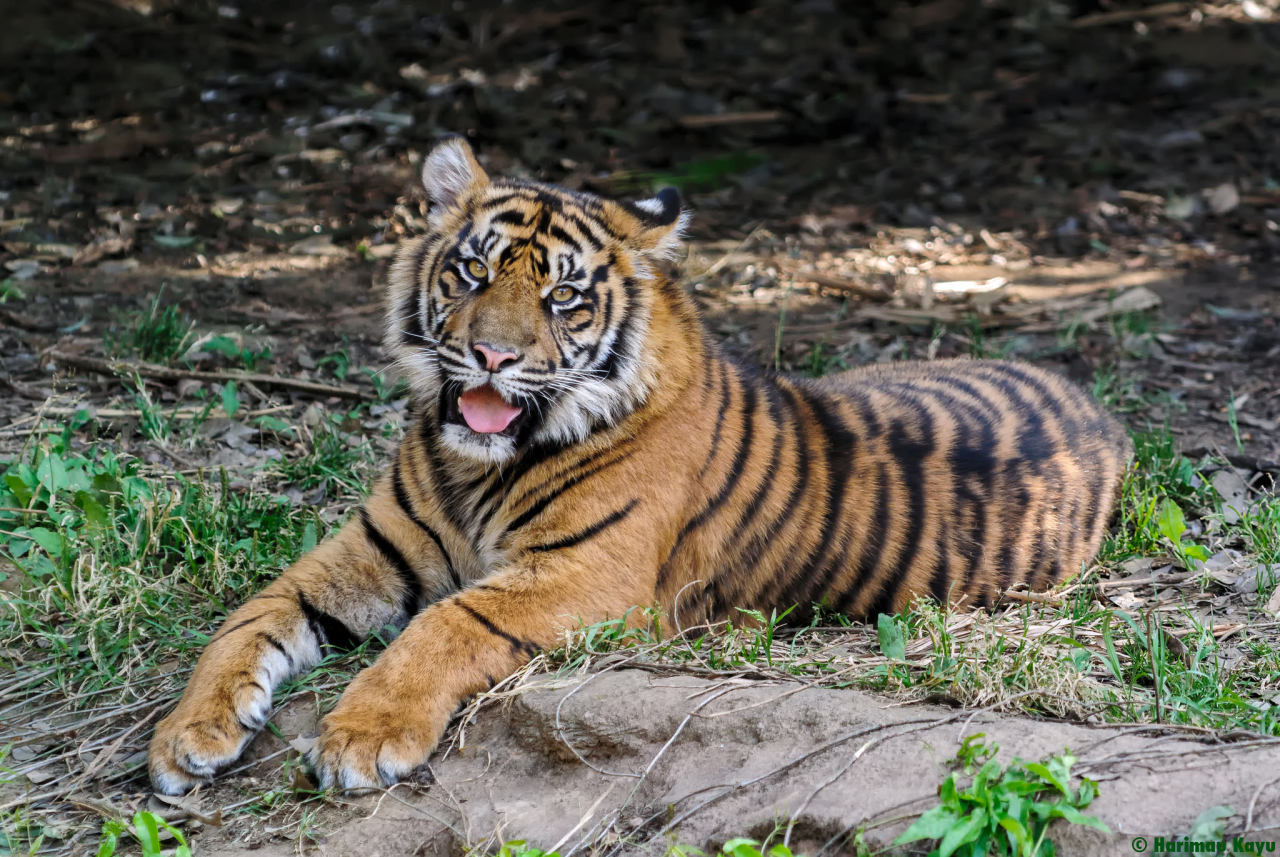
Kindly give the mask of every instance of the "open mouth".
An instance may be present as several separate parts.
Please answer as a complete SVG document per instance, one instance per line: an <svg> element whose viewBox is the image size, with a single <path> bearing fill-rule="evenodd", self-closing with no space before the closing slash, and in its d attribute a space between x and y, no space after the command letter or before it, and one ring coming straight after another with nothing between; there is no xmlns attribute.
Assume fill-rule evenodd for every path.
<svg viewBox="0 0 1280 857"><path fill-rule="evenodd" d="M527 418L527 411L522 407L510 404L491 386L487 384L456 395L446 394L444 401L444 421L465 425L474 432L481 434L496 434L516 438Z"/></svg>

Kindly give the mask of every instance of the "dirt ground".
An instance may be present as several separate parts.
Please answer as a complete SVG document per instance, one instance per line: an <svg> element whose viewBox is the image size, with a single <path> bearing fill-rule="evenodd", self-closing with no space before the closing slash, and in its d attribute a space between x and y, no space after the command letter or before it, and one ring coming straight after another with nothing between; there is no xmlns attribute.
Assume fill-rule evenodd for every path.
<svg viewBox="0 0 1280 857"><path fill-rule="evenodd" d="M694 215L687 254L675 268L728 348L766 366L809 373L898 358L998 353L1054 366L1089 386L1102 373L1113 405L1134 429L1167 424L1186 453L1216 452L1249 471L1280 473L1280 12L1276 0L1158 4L1000 0L845 5L831 1L610 5L588 2L415 4L393 0L331 4L79 0L11 9L0 50L0 459L19 453L35 410L55 418L88 406L115 427L110 443L137 444L138 414L114 375L90 369L116 330L158 301L264 355L256 373L327 385L320 395L263 382L244 386L248 406L287 421L379 395L380 377L333 366L380 367L381 283L396 240L423 227L416 173L422 153L441 132L466 133L488 169L623 196L678 183ZM565 688L531 691L479 715L467 749L435 765L436 784L404 798L343 801L322 810L313 839L275 837L270 823L236 822L196 833L197 853L293 853L322 840L327 853L459 853L465 846L517 836L566 849L607 817L660 850L672 818L644 816L709 786L740 781L844 733L884 724L864 760L842 769L866 738L850 739L777 780L730 792L679 826L683 842L768 833L779 816L798 813L797 848L813 854L844 827L928 798L957 733L986 730L1025 757L1071 745L1094 778L1117 780L1099 811L1117 833L1062 845L1062 853L1115 853L1129 836L1189 822L1177 783L1193 782L1220 803L1258 804L1254 830L1280 825L1270 777L1275 746L1209 744L1203 736L1017 720L892 704L854 691L808 690L739 717L696 721L645 778L635 777L714 683L628 671L589 680L558 725ZM214 440L191 448L145 448L146 460L187 471L218 464L247 471L253 456ZM153 401L173 406L207 380L149 380ZM734 684L717 706L748 705L788 688ZM563 752L570 730L598 763L633 775L610 778ZM308 714L287 707L275 720L290 738L305 733ZM226 355L198 352L187 370L225 371ZM147 805L145 782L139 775L123 783L136 809ZM145 729L113 750L122 758L145 747Z"/></svg>
<svg viewBox="0 0 1280 857"><path fill-rule="evenodd" d="M797 854L840 853L842 839L869 822L884 821L864 838L868 847L882 849L934 800L956 742L975 733L1031 759L1070 747L1078 758L1074 771L1098 781L1105 796L1090 808L1112 832L1070 827L1055 838L1060 854L1101 857L1129 850L1134 836L1181 836L1189 830L1203 798L1251 811L1245 841L1271 841L1280 822L1273 770L1280 759L1280 740L1222 742L1196 733L1047 722L930 705L888 706L872 695L748 679L707 679L622 668L571 680L537 682L489 709L467 731L465 750L446 753L430 766L434 784L416 794L409 788L345 801L353 819L325 840L323 853L343 857L390 857L407 854L450 855L496 831L495 839L527 836L540 847L574 853L605 828L644 844L623 846L619 853L662 855L677 830L682 843L717 843L739 835L765 839L780 824L791 824L790 845ZM227 841L223 827L200 841L209 855L239 853L246 845L267 856L294 854L295 843ZM1197 801L1185 800L1189 782L1194 784Z"/></svg>

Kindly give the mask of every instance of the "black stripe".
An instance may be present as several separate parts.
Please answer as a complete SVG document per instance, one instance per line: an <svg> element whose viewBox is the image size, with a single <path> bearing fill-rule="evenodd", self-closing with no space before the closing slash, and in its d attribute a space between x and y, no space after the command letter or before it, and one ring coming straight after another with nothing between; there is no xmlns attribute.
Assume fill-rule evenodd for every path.
<svg viewBox="0 0 1280 857"><path fill-rule="evenodd" d="M265 618L267 614L264 613L239 622L233 626L220 629L209 642L211 643L222 638L239 629Z"/></svg>
<svg viewBox="0 0 1280 857"><path fill-rule="evenodd" d="M1021 526L1030 502L1030 493L1027 487L1028 476L1043 476L1044 464L1059 450L1045 432L1044 423L1036 409L1023 396L1016 382L994 373L983 377L1003 393L1013 405L1012 412L1004 415L1005 419L1023 418L1018 435L1019 458L1005 463L1000 475L1013 484L1006 487L1003 493L1017 492L1015 496L1005 498L1008 502L1005 507L1009 513L1001 522L1003 536L996 561L996 570L1000 578L999 588L1008 588L1015 578L1012 560Z"/></svg>
<svg viewBox="0 0 1280 857"><path fill-rule="evenodd" d="M632 450L628 449L621 454L609 460L600 463L568 479L554 490L541 498L513 520L507 527L507 534L517 531L543 512L549 504L570 489L603 470L627 458L632 454Z"/></svg>
<svg viewBox="0 0 1280 857"><path fill-rule="evenodd" d="M985 559L987 534L987 509L995 494L994 487L998 466L994 457L997 444L992 418L1000 413L1000 408L979 390L965 380L953 378L947 381L949 386L973 398L979 405L975 409L981 437L978 441L954 446L949 454L949 465L958 482L957 494L961 502L957 506L958 511L967 511L971 516L968 532L968 543L963 545L963 552L969 563L960 570L959 580L971 581ZM961 586L961 591L968 591L968 583Z"/></svg>
<svg viewBox="0 0 1280 857"><path fill-rule="evenodd" d="M459 533L467 533L465 522L461 519L454 499L459 496L457 489L448 475L435 443L438 432L428 419L422 421L421 444L430 472L435 496L440 507L449 521Z"/></svg>
<svg viewBox="0 0 1280 857"><path fill-rule="evenodd" d="M1009 512L1001 522L1003 537L997 557L996 568L1000 578L999 588L1003 589L1008 588L1015 581L1013 562L1013 558L1025 518L1028 513L1031 500L1030 492L1027 486L1025 474L1014 472L1010 476L1017 481L1017 485L1006 491L1006 508Z"/></svg>
<svg viewBox="0 0 1280 857"><path fill-rule="evenodd" d="M633 278L627 276L622 282L626 299L622 320L618 327L618 332L607 359L602 366L606 379L613 380L617 378L623 365L622 359L633 357L636 350L635 339L637 335L637 328L635 322L636 310L640 305L638 282ZM609 330L609 323L607 315L602 329ZM610 296L614 293L610 291L605 293Z"/></svg>
<svg viewBox="0 0 1280 857"><path fill-rule="evenodd" d="M966 380L958 377L920 379L905 386L904 395L920 394L942 403L956 420L957 435L947 452L947 465L953 481L954 515L941 515L940 522L947 527L937 540L939 547L952 543L952 529L947 520L950 516L961 530L961 540L955 544L966 561L958 575L961 593L981 564L985 550L987 506L994 495L992 483L998 468L994 455L997 444L992 419L1000 413L1000 408ZM935 596L949 589L950 568L934 568L930 589ZM941 562L950 563L945 551L940 553ZM960 519L969 518L969 528L964 529ZM934 385L946 385L944 390Z"/></svg>
<svg viewBox="0 0 1280 857"><path fill-rule="evenodd" d="M823 435L826 449L828 479L826 505L823 516L821 542L788 592L784 592L780 608L795 604L804 610L817 597L824 595L830 585L830 578L839 571L835 563L829 563L821 574L816 574L841 529L844 499L851 475L852 459L859 440L822 394L815 390L801 387L797 390L808 404ZM840 556L847 550L847 539L843 539Z"/></svg>
<svg viewBox="0 0 1280 857"><path fill-rule="evenodd" d="M488 632L505 640L512 646L513 650L529 655L536 653L539 649L534 643L516 637L497 627L492 621L459 598L454 598L455 603L465 612L485 628Z"/></svg>
<svg viewBox="0 0 1280 857"><path fill-rule="evenodd" d="M602 249L604 245L594 231L587 222L573 213L568 211L563 211L559 214L564 220L579 230L582 236L591 246L593 250L598 251Z"/></svg>
<svg viewBox="0 0 1280 857"><path fill-rule="evenodd" d="M935 449L934 420L927 407L917 401L920 408L917 414L919 421L913 428L920 434L918 439L912 438L903 422L896 419L891 422L888 435L889 450L895 462L901 470L902 480L908 491L907 529L905 537L905 550L896 560L897 574L886 575L885 585L867 613L869 617L892 612L908 579L908 572L919 551L927 514L924 465L926 460Z"/></svg>
<svg viewBox="0 0 1280 857"><path fill-rule="evenodd" d="M582 252L581 244L570 235L562 226L552 224L548 230L548 235L573 248L574 251L578 253Z"/></svg>
<svg viewBox="0 0 1280 857"><path fill-rule="evenodd" d="M282 641L273 635L267 632L258 632L258 636L262 638L271 646L281 653L286 659L288 666L291 671L295 669L295 664L292 656Z"/></svg>
<svg viewBox="0 0 1280 857"><path fill-rule="evenodd" d="M772 489L776 478L782 450L784 427L781 396L776 385L770 381L764 381L763 388L767 396L770 416L774 427L774 433L769 460L758 483L731 531L740 539L752 531L755 521ZM742 562L750 541L725 565L713 571L707 590L712 616L717 614L719 605L715 603L720 595L720 590L717 582L725 575L749 574L754 566Z"/></svg>
<svg viewBox="0 0 1280 857"><path fill-rule="evenodd" d="M1075 415L1068 414L1064 407L1063 397L1050 387L1044 379L1013 364L1002 363L991 365L991 369L1000 371L1018 380L1037 393L1044 410L1051 414L1058 422L1066 436L1075 436L1079 431L1079 421L1074 417L1084 417L1095 409L1091 408L1080 408ZM1082 404L1082 393L1074 404L1078 406ZM1065 381L1064 386L1073 391L1074 386Z"/></svg>
<svg viewBox="0 0 1280 857"><path fill-rule="evenodd" d="M315 638L319 647L329 646L341 650L353 649L358 643L358 639L342 621L312 605L302 593L298 591L297 600L307 623Z"/></svg>
<svg viewBox="0 0 1280 857"><path fill-rule="evenodd" d="M726 364L717 360L711 360L720 367L721 393L715 424L705 460L694 481L700 481L709 469L718 450L724 422L730 403L729 370Z"/></svg>
<svg viewBox="0 0 1280 857"><path fill-rule="evenodd" d="M710 581L707 591L710 619L722 617L724 609L734 606L755 606L759 593L759 587L753 587L750 600L738 603L745 586L735 585L735 580L745 584L753 581L776 582L783 572L778 568L772 573L759 567L765 548L790 521L809 481L809 444L800 428L795 393L771 380L765 382L772 398L781 394L781 406L775 416L778 434L776 441L777 457L772 458L769 467L771 487L781 458L782 437L789 430L794 437L796 448L796 463L792 471L795 475L780 512L756 531L738 553L731 567L737 571L729 577L719 576Z"/></svg>
<svg viewBox="0 0 1280 857"><path fill-rule="evenodd" d="M728 469L727 476L719 489L681 529L669 554L659 571L658 586L662 586L669 577L673 561L684 541L693 531L703 526L728 499L735 489L742 475L745 463L752 449L757 398L756 379L739 379L739 386L742 393L742 404L743 426L734 458Z"/></svg>
<svg viewBox="0 0 1280 857"><path fill-rule="evenodd" d="M403 325L402 329L401 342L408 346L421 346L426 343L425 331L423 327L419 309L420 294L416 289L408 294L399 310L400 317L398 321Z"/></svg>
<svg viewBox="0 0 1280 857"><path fill-rule="evenodd" d="M790 415L789 424L795 440L797 461L794 470L798 475L778 515L755 535L743 553L743 559L738 566L745 572L755 568L774 534L779 533L792 519L809 483L811 465L807 437L794 391L788 387L779 385ZM758 580L765 586L758 588L753 587L751 593L743 597L742 587L736 587L721 594L717 586L712 594L724 606L772 607L778 603L775 597L764 598L764 591L780 588L783 581L783 569L779 569L773 574L767 574L764 570L743 582Z"/></svg>
<svg viewBox="0 0 1280 857"><path fill-rule="evenodd" d="M1044 421L1037 410L1023 395L1016 382L1007 377L993 373L983 378L1001 391L1010 401L1013 413L1004 415L1004 420L1013 417L1020 417L1025 421L1025 425L1017 434L1020 459L1028 465L1033 473L1039 473L1041 463L1056 453L1059 448L1046 433Z"/></svg>
<svg viewBox="0 0 1280 857"><path fill-rule="evenodd" d="M367 538L390 564L394 567L404 586L405 591L402 597L402 612L411 618L421 608L423 593L421 581L400 550L376 528L366 508L362 507L360 511L360 517Z"/></svg>
<svg viewBox="0 0 1280 857"><path fill-rule="evenodd" d="M626 518L638 503L639 498L633 498L627 505L603 519L578 532L549 543L532 546L525 549L531 552L543 552L561 549L577 545L593 537L609 527Z"/></svg>
<svg viewBox="0 0 1280 857"><path fill-rule="evenodd" d="M436 353L438 361L444 365L463 370L470 370L471 368L464 360L450 354L438 347Z"/></svg>
<svg viewBox="0 0 1280 857"><path fill-rule="evenodd" d="M483 531L501 504L492 502L499 497L503 497L537 466L565 452L568 446L564 444L554 443L547 443L523 450L512 466L499 478L495 478L477 502L476 508L487 510L479 522L478 531ZM521 501L528 497L535 488L526 492ZM587 458L595 458L605 451L601 451Z"/></svg>
<svg viewBox="0 0 1280 857"><path fill-rule="evenodd" d="M461 580L450 555L445 547L441 537L433 528L419 518L413 510L412 505L403 481L400 456L397 456L393 468L393 487L395 499L405 515L427 534L437 547L444 560L447 572L455 589L461 589Z"/></svg>
<svg viewBox="0 0 1280 857"><path fill-rule="evenodd" d="M572 474L598 461L603 457L615 451L616 447L604 447L562 468L553 475L541 480L537 484L532 486L511 502L512 509L521 507L537 493L545 488L548 484L568 478Z"/></svg>
<svg viewBox="0 0 1280 857"><path fill-rule="evenodd" d="M505 194L487 199L475 209L477 216L498 208L514 200L529 202L536 200L536 192L533 188L516 186Z"/></svg>
<svg viewBox="0 0 1280 857"><path fill-rule="evenodd" d="M951 544L950 527L945 521L940 526L939 537L936 541L938 556L930 580L929 593L937 603L945 607L948 603L950 594L950 561L948 548Z"/></svg>
<svg viewBox="0 0 1280 857"><path fill-rule="evenodd" d="M528 221L523 212L516 210L509 210L498 213L490 218L490 224L500 223L517 226L522 228L528 226Z"/></svg>
<svg viewBox="0 0 1280 857"><path fill-rule="evenodd" d="M890 501L888 495L888 473L885 463L879 463L876 470L876 493L871 502L875 511L864 541L860 546L858 564L845 590L833 607L836 612L847 613L853 604L862 593L866 581L878 565L886 545L886 540L889 527Z"/></svg>

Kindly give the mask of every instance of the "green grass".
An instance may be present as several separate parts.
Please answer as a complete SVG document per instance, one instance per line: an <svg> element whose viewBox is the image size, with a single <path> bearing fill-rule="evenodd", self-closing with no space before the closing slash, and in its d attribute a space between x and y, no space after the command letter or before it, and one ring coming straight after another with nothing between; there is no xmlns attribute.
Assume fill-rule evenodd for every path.
<svg viewBox="0 0 1280 857"><path fill-rule="evenodd" d="M0 494L0 552L19 568L24 583L6 599L0 619L0 644L6 652L39 650L43 664L56 666L60 684L67 688L128 683L161 651L171 655L196 649L205 642L204 630L267 581L317 537L318 520L312 511L293 509L287 500L261 490L233 490L226 472L210 474L209 479L147 476L136 458L114 452L102 444L83 444L70 428L45 438L3 472ZM10 668L20 667L6 656Z"/></svg>
<svg viewBox="0 0 1280 857"><path fill-rule="evenodd" d="M146 312L138 315L117 329L108 332L105 343L108 351L120 357L136 357L146 362L165 364L176 361L185 351L192 339L194 324L177 306L171 304L162 306L163 288L153 299Z"/></svg>
<svg viewBox="0 0 1280 857"><path fill-rule="evenodd" d="M323 488L330 497L340 494L364 496L369 478L377 457L365 436L367 430L358 423L362 412L358 410L344 414L323 413L311 428L301 427L300 452L283 458L272 465L271 470L284 484L304 490Z"/></svg>

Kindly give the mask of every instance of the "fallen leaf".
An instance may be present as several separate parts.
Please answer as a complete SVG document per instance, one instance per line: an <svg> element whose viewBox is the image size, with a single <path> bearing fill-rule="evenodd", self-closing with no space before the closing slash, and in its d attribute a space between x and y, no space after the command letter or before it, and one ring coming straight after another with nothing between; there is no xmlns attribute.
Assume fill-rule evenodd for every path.
<svg viewBox="0 0 1280 857"><path fill-rule="evenodd" d="M346 255L347 251L334 245L330 235L315 235L293 243L290 247L290 251L297 254L321 256L337 256Z"/></svg>
<svg viewBox="0 0 1280 857"><path fill-rule="evenodd" d="M1211 479L1211 484L1222 500L1222 517L1225 524L1236 524L1248 512L1250 505L1248 501L1248 485L1243 471L1231 468L1225 468L1216 472Z"/></svg>
<svg viewBox="0 0 1280 857"><path fill-rule="evenodd" d="M1206 193L1206 202L1210 210L1215 214L1226 214L1240 205L1240 195L1234 184L1228 182L1218 185Z"/></svg>

